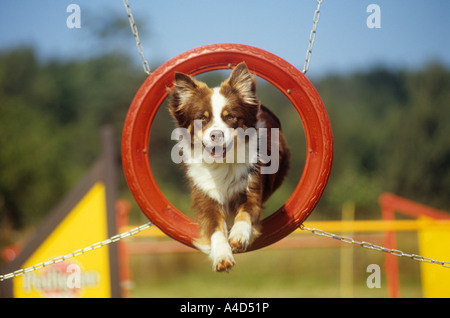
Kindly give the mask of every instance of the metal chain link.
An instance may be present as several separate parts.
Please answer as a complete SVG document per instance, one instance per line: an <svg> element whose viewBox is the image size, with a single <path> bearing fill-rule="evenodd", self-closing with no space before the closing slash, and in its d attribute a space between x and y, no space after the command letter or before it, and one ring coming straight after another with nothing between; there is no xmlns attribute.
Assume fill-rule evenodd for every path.
<svg viewBox="0 0 450 318"><path fill-rule="evenodd" d="M304 75L308 71L312 53L312 49L315 41L317 24L319 20L320 16L320 8L323 1L324 0L317 0L317 7L314 13L313 20L313 26L311 31L310 34L309 42L307 50L306 55L303 71L302 71Z"/></svg>
<svg viewBox="0 0 450 318"><path fill-rule="evenodd" d="M39 263L30 267L24 269L20 269L10 273L4 275L0 275L0 282L24 274L38 270L42 268L50 265L59 263L63 261L83 254L89 251L91 251L118 241L124 238L132 236L150 227L153 223L149 222L138 227L132 229L124 233L113 236L103 241L95 243L85 248L77 250L73 252L63 256L59 256L52 259L48 261Z"/></svg>
<svg viewBox="0 0 450 318"><path fill-rule="evenodd" d="M407 257L412 259L412 260L424 262L441 265L446 268L450 268L450 262L444 261L439 261L426 257L415 254L411 254L405 253L399 250L394 249L390 249L364 241L362 242L357 241L352 238L331 233L321 230L314 228L312 229L307 227L302 224L299 228L302 230L306 230L311 232L313 234L317 235L331 238L336 239L342 242L350 244L358 245L365 248L392 254L393 255L401 257Z"/></svg>
<svg viewBox="0 0 450 318"><path fill-rule="evenodd" d="M144 72L145 71L149 76L151 72L149 64L145 58L144 49L138 34L138 30L133 16L131 10L128 0L123 0L123 3L126 9L131 29L136 41L137 50L140 55L142 59ZM314 13L313 20L313 26L310 34L308 46L305 59L304 67L302 71L305 75L309 68L311 57L316 35L317 24L319 20L320 16L320 8L323 0L317 0L317 7Z"/></svg>
<svg viewBox="0 0 450 318"><path fill-rule="evenodd" d="M153 223L149 222L127 232L113 236L103 241L95 243L85 248L77 250L64 256L58 256L48 261L39 263L30 267L24 269L20 269L8 274L0 275L0 282L24 274L37 270L50 265L59 263L63 261L83 254L118 241L124 238L132 236L150 227ZM302 224L299 228L302 230L306 230L316 235L333 238L345 243L357 245L362 247L392 254L393 255L407 257L413 260L436 264L440 265L446 268L450 268L450 262L440 261L414 254L410 254L394 249L390 249L367 242L361 242L357 241L352 238L323 231L315 228L311 229ZM139 37L137 27L134 20L128 0L123 0L128 16L132 32L136 40L137 49L142 58L144 71L150 76L150 67L144 55L144 49ZM306 55L303 71L304 75L308 71L312 53L312 49L315 41L317 24L320 17L320 6L324 0L317 0L318 5L313 17L313 26L310 34L309 43Z"/></svg>
<svg viewBox="0 0 450 318"><path fill-rule="evenodd" d="M138 30L133 16L131 10L128 0L123 0L123 3L126 9L131 29L136 41L136 44L138 52L141 56L143 64L143 68L145 72L149 75L150 75L151 70L149 65L144 55L144 49L139 37L138 32Z"/></svg>
<svg viewBox="0 0 450 318"><path fill-rule="evenodd" d="M0 282L31 272L35 271L47 266L59 263L63 261L83 254L88 252L132 236L148 228L153 225L151 221L147 223L123 233L111 237L103 241L95 243L85 248L76 250L66 255L56 257L48 261L39 263L27 268L17 270L8 274L0 275ZM450 262L444 261L439 261L426 257L414 254L405 253L399 250L387 248L367 242L361 242L357 241L352 238L327 232L315 228L311 229L303 225L298 228L309 231L313 234L326 237L333 238L345 243L357 245L366 248L384 252L397 256L401 256L411 258L412 260L425 262L440 265L446 268L450 268Z"/></svg>

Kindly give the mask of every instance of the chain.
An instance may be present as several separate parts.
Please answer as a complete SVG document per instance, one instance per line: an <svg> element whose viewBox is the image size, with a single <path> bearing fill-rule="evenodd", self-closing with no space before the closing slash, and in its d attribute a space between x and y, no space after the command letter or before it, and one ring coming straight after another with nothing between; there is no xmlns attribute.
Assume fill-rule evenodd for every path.
<svg viewBox="0 0 450 318"><path fill-rule="evenodd" d="M56 257L48 261L39 263L27 268L17 270L8 274L0 275L0 282L31 272L35 271L50 265L56 264L68 259L72 258L108 245L134 235L152 226L151 221L138 227L134 228L129 231L111 237L103 241L95 243L85 248L76 250L66 255ZM358 245L365 248L385 252L397 256L401 256L411 258L412 260L425 262L440 265L446 268L450 268L450 262L436 260L418 255L405 253L399 250L386 248L381 246L366 242L361 242L357 241L352 238L327 232L315 228L313 229L306 227L302 224L299 228L302 230L306 230L316 235L327 237L339 240L342 242L350 244Z"/></svg>
<svg viewBox="0 0 450 318"><path fill-rule="evenodd" d="M137 50L141 57L142 59L144 72L150 75L150 67L144 55L144 49L139 37L138 32L138 30L133 16L131 10L128 0L123 0L123 3L126 9L131 29L136 41Z"/></svg>
<svg viewBox="0 0 450 318"><path fill-rule="evenodd" d="M39 263L27 268L17 270L8 274L0 275L0 282L18 276L35 271L47 266L59 263L63 261L121 240L134 235L150 227L153 223L149 222L126 232L113 236L103 241L95 243L87 247L72 252L66 255L56 257L48 261ZM409 257L413 260L436 264L440 265L446 268L450 268L450 262L440 261L414 254L405 253L399 250L386 248L381 246L366 242L361 242L357 241L352 238L331 233L316 229L306 228L303 224L298 227L302 230L306 230L316 235L333 238L341 241L345 243L357 245L366 248L384 252L397 256ZM132 32L135 38L138 51L142 58L144 71L150 76L150 67L144 55L144 50L138 35L138 31L129 5L128 0L123 0L128 16ZM317 0L318 4L313 19L313 27L310 34L309 42L303 71L304 75L308 71L310 62L313 45L315 40L317 24L320 16L320 7L323 0Z"/></svg>
<svg viewBox="0 0 450 318"><path fill-rule="evenodd" d="M306 55L303 71L302 71L304 75L308 71L312 53L312 49L315 41L317 24L319 20L320 16L320 7L322 3L323 0L317 0L317 7L314 13L313 20L313 26L311 31L310 34L309 42Z"/></svg>
<svg viewBox="0 0 450 318"><path fill-rule="evenodd" d="M0 282L24 274L41 269L42 268L50 265L59 263L63 261L83 254L89 251L95 250L99 248L120 240L134 235L150 227L153 223L149 222L124 233L113 236L103 241L95 243L85 248L77 250L69 254L63 256L59 256L52 259L48 261L39 263L33 266L24 269L20 269L10 273L4 275L0 275Z"/></svg>
<svg viewBox="0 0 450 318"><path fill-rule="evenodd" d="M441 265L446 268L450 268L450 262L442 261L438 261L427 257L419 256L421 255L411 254L405 253L399 250L393 249L389 249L381 246L366 242L361 242L357 241L352 238L331 233L320 230L315 228L311 229L307 227L306 228L303 224L298 227L302 230L306 230L311 232L313 234L326 237L333 238L345 243L357 245L361 246L361 247L383 252L392 254L393 255L401 257L407 257L412 259L412 260L424 262Z"/></svg>
<svg viewBox="0 0 450 318"><path fill-rule="evenodd" d="M123 0L123 3L126 9L131 29L136 41L137 50L140 55L142 59L144 72L145 71L149 76L151 71L148 63L144 55L144 49L138 34L138 30L133 16L131 10L128 0ZM313 20L313 25L312 29L310 33L309 42L305 59L304 67L302 72L305 74L308 71L312 53L313 46L315 41L317 24L319 20L320 16L320 8L323 0L317 0L317 7L314 13Z"/></svg>

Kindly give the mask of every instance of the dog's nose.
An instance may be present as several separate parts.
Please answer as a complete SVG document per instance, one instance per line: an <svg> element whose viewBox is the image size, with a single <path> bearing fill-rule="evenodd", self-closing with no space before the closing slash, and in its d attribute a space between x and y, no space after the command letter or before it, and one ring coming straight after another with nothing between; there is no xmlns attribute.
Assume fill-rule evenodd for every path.
<svg viewBox="0 0 450 318"><path fill-rule="evenodd" d="M212 141L219 142L223 141L224 135L223 131L219 130L212 130L210 133L210 137Z"/></svg>

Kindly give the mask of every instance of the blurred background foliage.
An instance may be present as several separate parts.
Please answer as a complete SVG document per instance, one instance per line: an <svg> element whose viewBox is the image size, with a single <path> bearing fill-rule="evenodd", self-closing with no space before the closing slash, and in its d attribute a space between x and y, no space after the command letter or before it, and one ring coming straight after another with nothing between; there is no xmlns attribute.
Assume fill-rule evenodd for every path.
<svg viewBox="0 0 450 318"><path fill-rule="evenodd" d="M112 125L116 133L117 145L117 161L120 162L120 146L121 132L128 108L136 92L145 79L145 73L120 51L83 60L63 61L56 60L40 61L31 47L22 47L0 53L0 228L22 229L41 220L51 209L82 177L100 153L100 130L103 125ZM378 66L366 71L343 75L335 74L312 80L328 111L334 133L335 151L333 167L328 186L313 216L320 219L339 219L342 203L349 201L355 202L357 209L357 218L379 218L378 196L385 190L443 210L450 210L450 71L436 61L418 70L393 70ZM150 160L157 181L166 196L178 207L189 214L189 193L181 168L170 161L170 151L175 142L170 140L170 132L175 126L164 105L159 111L151 131ZM305 156L304 135L299 117L286 97L271 85L261 80L258 84L259 98L280 117L284 132L293 151L293 165L288 180L267 205L268 213L281 206L293 191L301 174ZM201 77L211 85L216 85L228 75L222 72L212 72ZM120 196L133 200L120 170ZM13 243L3 236L3 244Z"/></svg>

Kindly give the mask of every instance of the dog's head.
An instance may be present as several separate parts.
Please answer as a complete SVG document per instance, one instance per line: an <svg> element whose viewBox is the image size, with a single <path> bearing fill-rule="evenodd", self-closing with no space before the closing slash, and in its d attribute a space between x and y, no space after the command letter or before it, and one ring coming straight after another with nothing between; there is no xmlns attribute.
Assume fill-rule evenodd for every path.
<svg viewBox="0 0 450 318"><path fill-rule="evenodd" d="M204 83L199 81L188 75L181 73L176 73L174 86L169 95L169 110L177 122L178 126L187 129L191 135L193 142L200 141L212 158L225 158L227 150L231 147L236 136L237 127L246 130L255 126L257 121L257 114L260 107L260 103L256 95L256 77L251 75L244 61L235 67L229 78L218 87L211 89ZM221 153L217 153L217 149L223 149Z"/></svg>

